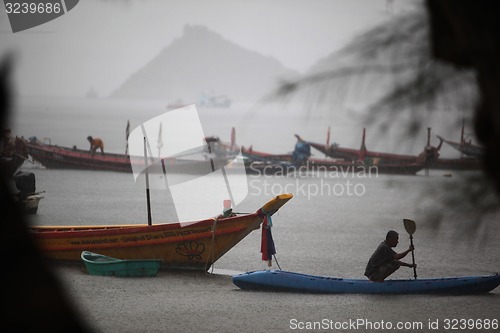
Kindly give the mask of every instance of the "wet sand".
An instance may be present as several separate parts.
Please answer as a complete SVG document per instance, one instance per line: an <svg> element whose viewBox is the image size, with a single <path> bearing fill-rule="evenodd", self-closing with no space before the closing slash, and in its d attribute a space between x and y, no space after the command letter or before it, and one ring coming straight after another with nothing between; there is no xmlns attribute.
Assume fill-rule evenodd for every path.
<svg viewBox="0 0 500 333"><path fill-rule="evenodd" d="M163 271L153 278L122 278L90 276L80 262L78 266L58 266L56 270L72 299L78 305L82 317L96 332L287 332L313 322L348 323L353 320L364 320L373 324L403 322L421 324L421 328L401 330L374 329L364 326L342 329L327 329L334 332L430 332L444 332L444 319L499 320L500 288L487 295L451 296L417 295L322 295L242 291L232 284L230 276L208 275L202 272ZM337 179L325 177L251 178L252 186L263 185L266 180L287 189L297 186L319 186L323 183L333 185L349 180L365 187L366 193L361 197L319 195L309 199L297 191L296 196L273 217L273 236L281 269L304 273L349 278L362 278L368 258L390 228L400 232L400 243L395 250L400 252L407 248L408 238L402 223L402 218L412 218L419 224L414 239L419 278L491 274L500 270L500 244L495 237L500 233L499 215L492 216L491 221L478 225L476 237L469 237L468 223L475 215L465 203L460 210L450 210L447 222L437 229L428 225L425 207L440 207L428 193L460 180L459 175L449 178L437 174L429 177L381 176L368 179ZM144 188L129 184L129 175L116 173L76 172L53 170L38 170L36 185L48 192L33 222L37 225L72 224L108 224L144 221L145 206ZM260 252L260 232L255 230L215 263L215 268L242 271L264 269ZM254 211L273 196L250 192L237 211L244 212ZM153 198L153 214L158 218L168 212L156 194ZM413 278L413 270L402 268L391 278L398 279ZM440 328L430 330L428 324L437 320ZM452 332L471 332L459 329Z"/></svg>
<svg viewBox="0 0 500 333"><path fill-rule="evenodd" d="M91 276L81 266L57 266L56 271L62 279L68 292L91 328L104 332L185 332L210 331L229 332L234 331L249 332L263 328L281 329L286 327L285 322L278 323L273 314L279 307L267 293L251 293L240 290L232 284L230 275L209 274L202 272L162 271L156 277L144 278L123 278Z"/></svg>
<svg viewBox="0 0 500 333"><path fill-rule="evenodd" d="M498 319L497 306L483 307L485 303L498 305L500 301L500 289L489 294L472 296L396 295L319 295L309 294L241 291L231 283L231 276L198 272L163 271L156 277L146 278L123 278L90 276L83 266L58 266L56 270L89 326L99 332L261 332L265 331L284 332L315 322L322 323L329 330L337 332L373 332L375 325L395 325L399 322L416 326L412 329L396 329L397 332L429 332L428 324L438 322L440 329L435 331L442 332L447 318L481 318ZM354 329L345 325L362 319L364 324ZM344 324L347 329L335 329L335 324Z"/></svg>

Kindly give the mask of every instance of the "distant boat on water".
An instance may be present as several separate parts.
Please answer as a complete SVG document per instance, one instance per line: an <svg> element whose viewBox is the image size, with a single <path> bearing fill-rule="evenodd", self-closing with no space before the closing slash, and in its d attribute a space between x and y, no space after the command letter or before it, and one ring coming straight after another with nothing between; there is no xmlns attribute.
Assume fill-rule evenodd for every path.
<svg viewBox="0 0 500 333"><path fill-rule="evenodd" d="M348 161L362 161L368 165L376 165L382 170L383 166L412 165L421 165L421 169L438 169L461 170L479 170L481 166L480 160L476 158L443 158L439 157L439 151L444 140L440 137L440 144L436 147L430 145L430 128L428 128L428 135L427 144L419 155L412 155L378 152L367 150L365 142L366 130L363 129L362 141L360 149L345 148L341 147L337 144L329 144L329 134L327 135L328 139L326 144L317 143L304 140L297 135L298 139L308 143L314 148L329 157L335 159L342 159Z"/></svg>
<svg viewBox="0 0 500 333"><path fill-rule="evenodd" d="M438 138L446 143L458 151L464 156L470 158L479 158L483 156L484 152L484 148L476 145L472 144L471 140L467 141L465 138L464 128L465 130L465 121L464 119L462 126L460 142L456 142L444 139L440 136L437 136Z"/></svg>
<svg viewBox="0 0 500 333"><path fill-rule="evenodd" d="M413 163L424 164L426 156L422 155L414 155L398 154L381 152L371 151L366 148L365 140L366 138L366 129L363 128L361 145L359 149L347 148L341 147L337 144L330 144L328 139L326 144L311 142L303 139L298 135L296 135L297 139L306 142L319 151L331 158L338 159L342 159L346 161L366 161L370 164L376 164L378 165L389 164L393 165L398 164L404 164Z"/></svg>
<svg viewBox="0 0 500 333"><path fill-rule="evenodd" d="M191 104L189 103L184 103L180 100L178 100L172 103L169 103L166 108L168 109L166 110L172 110L185 107Z"/></svg>
<svg viewBox="0 0 500 333"><path fill-rule="evenodd" d="M247 170L256 171L262 170L287 173L302 169L322 171L353 172L364 172L369 173L373 172L387 174L396 174L413 175L424 168L424 164L413 161L396 163L391 161L382 163L377 160L373 160L369 163L356 159L325 159L311 158L310 146L314 146L314 144L303 140L297 135L298 140L292 153L278 154L272 154L253 150L253 148L244 148L243 146L241 150L247 166Z"/></svg>
<svg viewBox="0 0 500 333"><path fill-rule="evenodd" d="M201 107L223 108L228 108L232 105L232 100L228 97L224 95L204 94L202 94L199 98L197 105Z"/></svg>
<svg viewBox="0 0 500 333"><path fill-rule="evenodd" d="M137 165L144 165L144 159L139 157L133 157L123 154L97 152L93 154L87 150L48 144L40 141L35 138L31 138L26 143L27 149L30 156L48 169L67 169L108 171L125 172L132 173L132 164ZM206 173L210 171L210 165L206 159L192 159L176 157L163 159L167 172L193 174L202 173ZM217 139L210 139L218 142L212 143L212 147L217 147L216 152L218 155L209 156L219 164L224 163L230 159L234 155L230 149L230 145L222 143ZM159 165L152 166L150 171L161 173L162 171Z"/></svg>
<svg viewBox="0 0 500 333"><path fill-rule="evenodd" d="M272 162L276 163L283 162L292 162L292 153L277 154L273 154L254 150L253 147L246 148L241 146L241 151L244 158L249 162Z"/></svg>

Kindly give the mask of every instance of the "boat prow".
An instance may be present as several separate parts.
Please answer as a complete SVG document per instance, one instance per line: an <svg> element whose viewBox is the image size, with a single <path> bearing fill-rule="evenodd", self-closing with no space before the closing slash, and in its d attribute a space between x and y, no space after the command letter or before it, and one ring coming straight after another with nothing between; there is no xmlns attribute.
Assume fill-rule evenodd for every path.
<svg viewBox="0 0 500 333"><path fill-rule="evenodd" d="M277 270L262 270L235 275L232 279L234 284L244 290L260 290L334 294L341 293L374 294L465 294L486 293L491 291L500 285L500 275L455 277L411 280L387 280L383 282L374 282L364 279L349 279L321 276L317 276Z"/></svg>
<svg viewBox="0 0 500 333"><path fill-rule="evenodd" d="M278 195L274 198L269 201L264 205L260 209L263 213L272 215L273 214L277 211L292 198L293 198L293 194L287 193L289 194L282 194Z"/></svg>

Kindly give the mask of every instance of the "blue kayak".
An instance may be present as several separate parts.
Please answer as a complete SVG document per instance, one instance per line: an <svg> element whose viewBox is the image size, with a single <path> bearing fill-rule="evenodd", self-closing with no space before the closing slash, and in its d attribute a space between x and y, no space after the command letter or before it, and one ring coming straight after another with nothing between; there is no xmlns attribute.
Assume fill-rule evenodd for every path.
<svg viewBox="0 0 500 333"><path fill-rule="evenodd" d="M442 278L397 280L387 280L383 282L373 282L366 279L347 279L303 274L278 270L263 270L239 274L232 277L233 283L243 290L261 290L315 293L346 293L369 294L459 294L486 293L496 288L500 283L500 275L496 274L489 276L475 276Z"/></svg>

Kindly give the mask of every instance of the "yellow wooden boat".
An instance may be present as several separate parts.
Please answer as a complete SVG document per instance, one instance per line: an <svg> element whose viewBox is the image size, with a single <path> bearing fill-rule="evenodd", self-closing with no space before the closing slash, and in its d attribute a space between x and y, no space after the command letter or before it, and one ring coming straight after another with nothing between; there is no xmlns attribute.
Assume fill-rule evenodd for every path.
<svg viewBox="0 0 500 333"><path fill-rule="evenodd" d="M30 228L44 255L50 259L66 261L80 261L82 251L97 252L104 255L124 259L163 259L162 268L173 269L183 269L206 270L216 261L252 231L258 229L264 217L273 214L292 198L293 194L281 194L272 199L254 213L246 214L232 214L227 217L221 216L200 221L146 225L112 225L90 226L38 226Z"/></svg>

